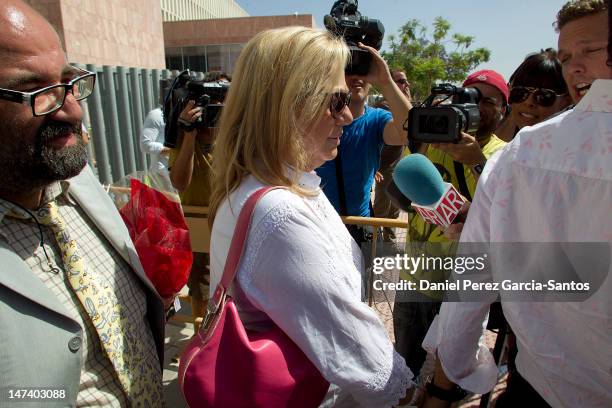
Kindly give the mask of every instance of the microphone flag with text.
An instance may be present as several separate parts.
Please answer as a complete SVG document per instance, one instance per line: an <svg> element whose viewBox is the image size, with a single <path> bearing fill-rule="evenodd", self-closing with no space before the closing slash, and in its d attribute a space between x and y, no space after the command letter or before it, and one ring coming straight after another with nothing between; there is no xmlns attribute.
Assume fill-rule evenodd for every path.
<svg viewBox="0 0 612 408"><path fill-rule="evenodd" d="M459 213L466 201L452 184L444 182L439 172L431 161L424 155L416 153L411 154L400 160L394 169L392 178L399 191L405 196L412 201L411 207L428 223L444 227L451 225Z"/></svg>

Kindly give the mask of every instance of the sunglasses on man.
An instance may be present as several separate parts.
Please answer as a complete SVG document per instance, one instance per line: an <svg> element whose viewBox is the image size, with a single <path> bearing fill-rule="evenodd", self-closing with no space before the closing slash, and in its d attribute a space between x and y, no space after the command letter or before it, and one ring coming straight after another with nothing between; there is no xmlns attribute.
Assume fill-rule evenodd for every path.
<svg viewBox="0 0 612 408"><path fill-rule="evenodd" d="M43 116L51 114L62 108L65 102L67 93L72 93L74 97L77 101L83 100L92 94L94 87L96 74L79 68L73 67L80 75L66 83L57 84L42 88L33 92L22 92L8 89L0 88L0 99L31 106L32 112L34 116Z"/></svg>
<svg viewBox="0 0 612 408"><path fill-rule="evenodd" d="M339 91L331 94L330 104L329 107L331 114L333 118L337 118L337 115L341 114L344 108L350 104L351 96L350 92Z"/></svg>
<svg viewBox="0 0 612 408"><path fill-rule="evenodd" d="M558 94L554 91L550 89L518 86L515 86L510 89L509 100L510 104L523 102L528 99L529 95L533 94L533 98L535 103L543 107L549 107L554 104L558 96L562 96L567 94Z"/></svg>

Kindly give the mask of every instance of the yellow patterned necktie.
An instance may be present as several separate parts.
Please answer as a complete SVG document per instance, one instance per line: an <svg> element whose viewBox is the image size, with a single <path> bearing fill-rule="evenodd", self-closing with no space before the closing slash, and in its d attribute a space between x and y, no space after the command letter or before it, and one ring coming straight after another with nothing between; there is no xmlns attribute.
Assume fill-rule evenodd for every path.
<svg viewBox="0 0 612 408"><path fill-rule="evenodd" d="M159 377L159 369L154 366L155 362L148 361L144 352L143 344L132 332L123 308L108 282L101 282L96 277L94 271L87 267L80 255L76 241L71 239L60 215L56 203L53 201L41 207L34 215L40 224L50 227L54 234L61 253L67 278L71 287L79 299L97 331L102 347L111 361L120 382L129 399L132 406L158 407L163 405L161 382L154 380Z"/></svg>

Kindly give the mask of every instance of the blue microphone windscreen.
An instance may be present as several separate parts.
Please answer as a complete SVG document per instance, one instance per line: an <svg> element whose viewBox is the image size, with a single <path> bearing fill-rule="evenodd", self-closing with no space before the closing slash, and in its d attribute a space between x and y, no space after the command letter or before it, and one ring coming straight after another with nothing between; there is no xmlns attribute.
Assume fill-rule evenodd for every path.
<svg viewBox="0 0 612 408"><path fill-rule="evenodd" d="M422 154L410 154L398 162L393 171L393 179L399 190L408 198L418 205L431 205L437 202L445 192L446 186L439 172L430 160Z"/></svg>

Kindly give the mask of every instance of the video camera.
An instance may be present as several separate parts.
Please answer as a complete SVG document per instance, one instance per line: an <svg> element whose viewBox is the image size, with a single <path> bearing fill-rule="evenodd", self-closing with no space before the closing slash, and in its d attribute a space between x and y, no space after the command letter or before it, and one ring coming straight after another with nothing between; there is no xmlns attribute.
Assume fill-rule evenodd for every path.
<svg viewBox="0 0 612 408"><path fill-rule="evenodd" d="M409 142L434 143L457 143L461 138L461 132L472 133L478 129L480 122L480 114L478 103L481 97L480 91L475 88L462 88L447 83L433 86L431 94L420 107L414 107L409 111L408 120L408 126L404 127L408 134ZM450 98L452 99L450 104L441 104Z"/></svg>
<svg viewBox="0 0 612 408"><path fill-rule="evenodd" d="M182 111L190 100L195 100L195 107L202 107L202 115L192 126L196 128L216 128L225 97L229 88L229 83L222 81L208 82L196 80L187 69L177 76L165 97L163 108L163 114L165 122L165 135L164 146L172 148L176 147L179 125L179 118Z"/></svg>
<svg viewBox="0 0 612 408"><path fill-rule="evenodd" d="M366 17L361 15L358 10L358 0L339 0L334 3L329 15L324 15L324 26L331 32L344 38L351 52L351 61L344 71L348 74L361 75L365 75L369 72L371 60L371 55L368 51L360 49L357 45L359 41L378 50L381 48L384 34L384 26L379 20Z"/></svg>

